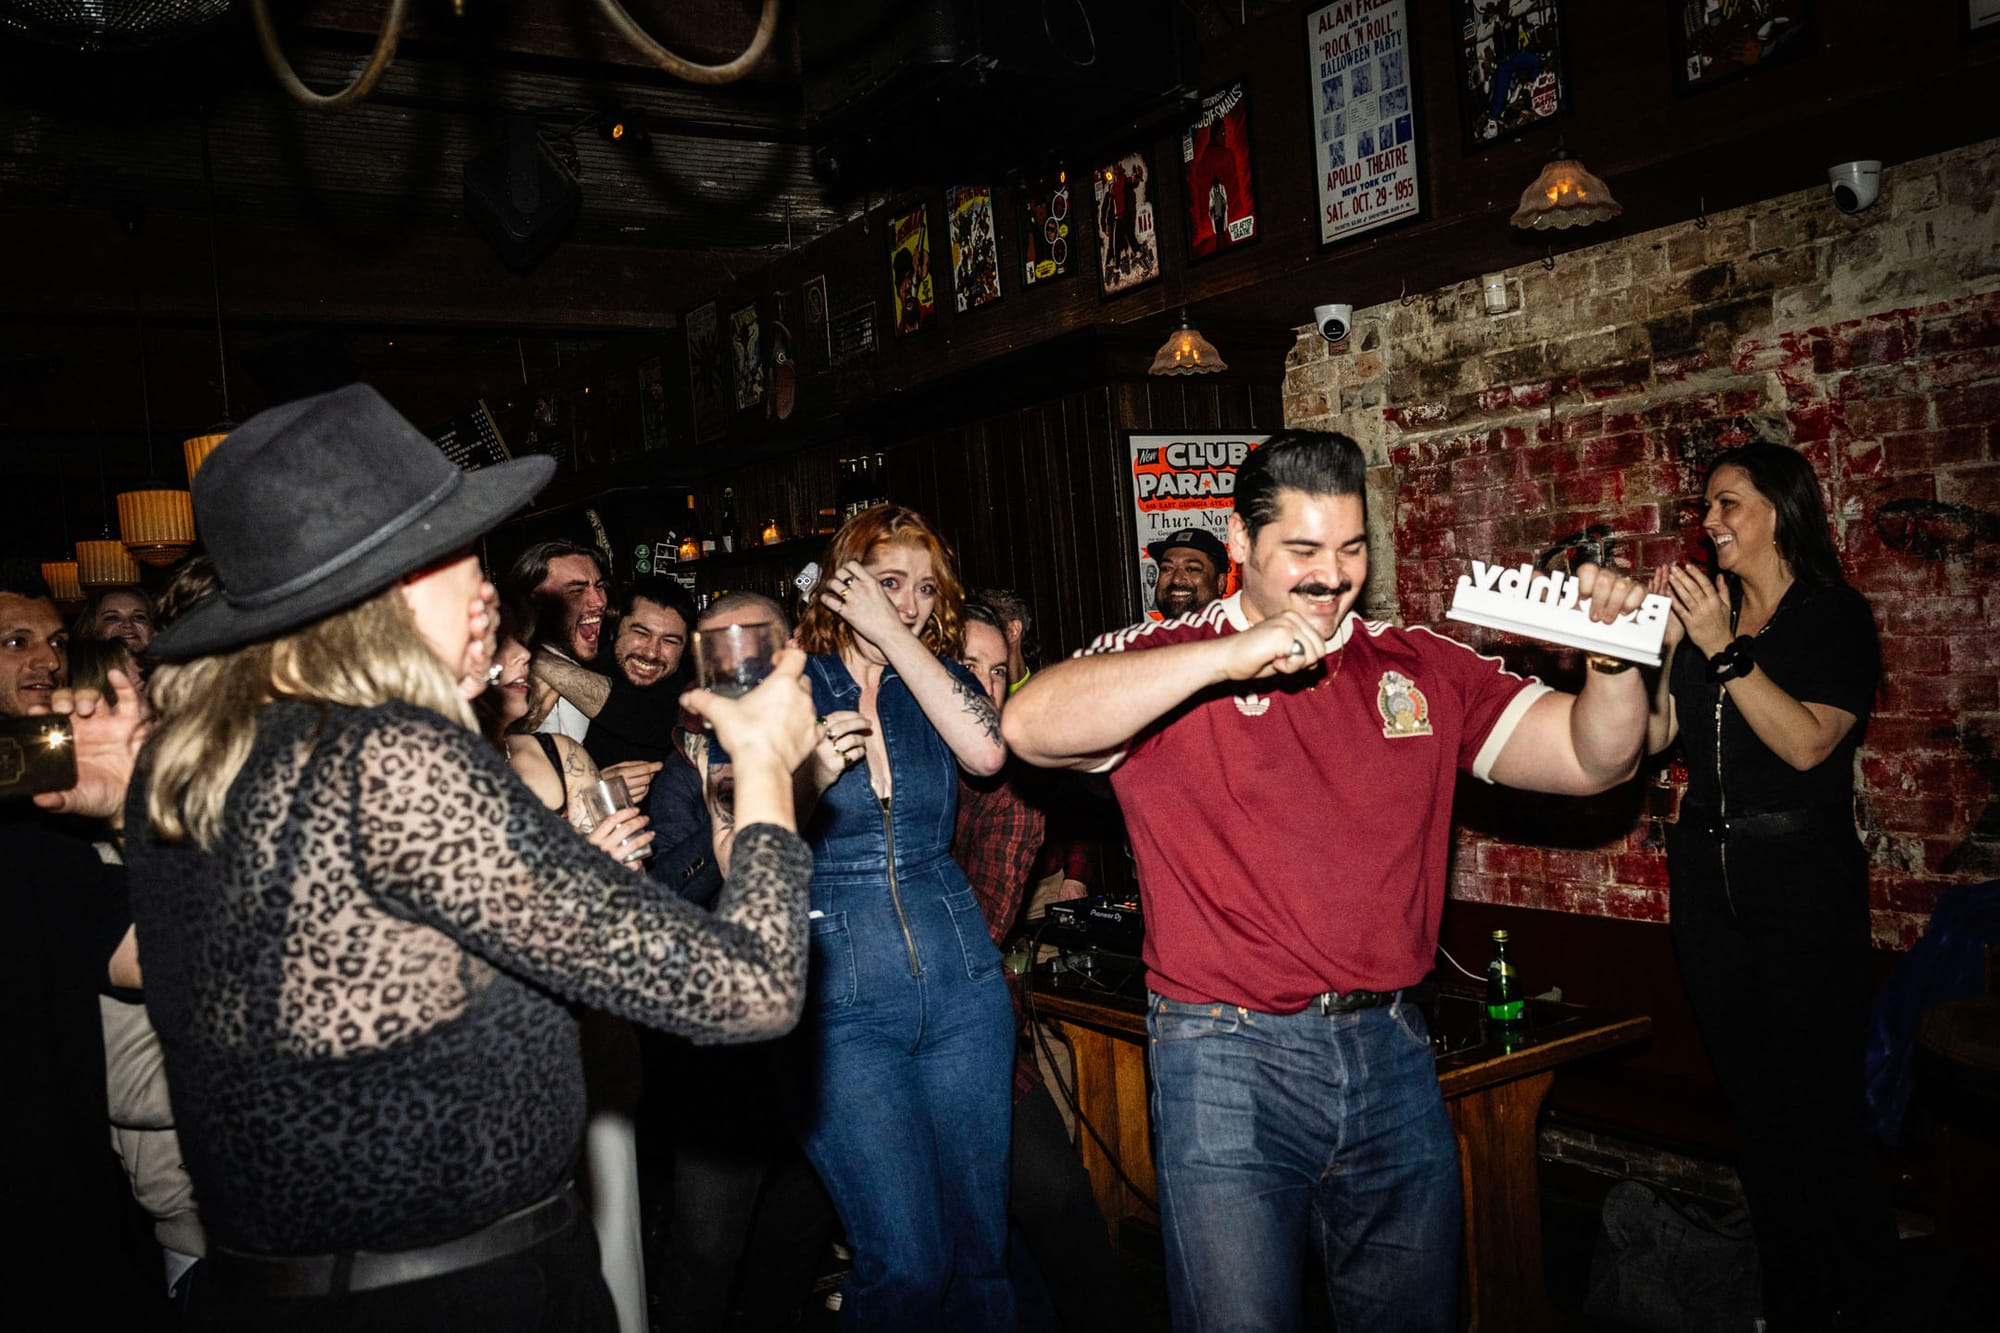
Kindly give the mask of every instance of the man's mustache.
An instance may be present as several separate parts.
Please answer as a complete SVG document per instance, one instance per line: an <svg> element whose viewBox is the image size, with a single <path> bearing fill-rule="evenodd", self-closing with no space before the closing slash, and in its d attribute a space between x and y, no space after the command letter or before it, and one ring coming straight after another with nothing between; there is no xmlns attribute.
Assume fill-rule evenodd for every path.
<svg viewBox="0 0 2000 1333"><path fill-rule="evenodd" d="M1310 596L1339 597L1348 594L1353 588L1351 581L1343 581L1339 585L1330 587L1322 583L1315 581L1294 586L1293 592L1301 595Z"/></svg>

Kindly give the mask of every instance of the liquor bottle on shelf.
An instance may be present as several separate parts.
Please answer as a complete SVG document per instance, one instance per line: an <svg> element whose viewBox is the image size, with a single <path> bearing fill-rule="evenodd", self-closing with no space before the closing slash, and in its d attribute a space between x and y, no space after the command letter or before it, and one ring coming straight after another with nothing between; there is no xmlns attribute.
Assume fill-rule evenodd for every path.
<svg viewBox="0 0 2000 1333"><path fill-rule="evenodd" d="M886 453L878 452L873 457L869 489L870 498L868 503L870 507L888 503Z"/></svg>
<svg viewBox="0 0 2000 1333"><path fill-rule="evenodd" d="M733 487L723 487L718 527L721 550L725 553L733 553L737 548L737 530Z"/></svg>
<svg viewBox="0 0 2000 1333"><path fill-rule="evenodd" d="M700 528L694 495L690 492L686 498L687 510L678 549L679 563L686 563L698 560L702 553L702 545L699 534Z"/></svg>
<svg viewBox="0 0 2000 1333"><path fill-rule="evenodd" d="M1502 929L1492 931L1494 951L1487 973L1485 1011L1489 1022L1505 1025L1519 1025L1524 1019L1525 1001L1517 974L1507 954L1508 932Z"/></svg>

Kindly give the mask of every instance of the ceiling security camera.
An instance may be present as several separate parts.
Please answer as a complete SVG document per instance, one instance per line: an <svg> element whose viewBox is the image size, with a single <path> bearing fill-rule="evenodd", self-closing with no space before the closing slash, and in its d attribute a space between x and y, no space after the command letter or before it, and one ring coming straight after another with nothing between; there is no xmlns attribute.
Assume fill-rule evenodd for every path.
<svg viewBox="0 0 2000 1333"><path fill-rule="evenodd" d="M1337 343L1348 337L1353 323L1353 306L1346 303L1332 303L1317 306L1314 310L1314 318L1319 333L1328 342Z"/></svg>
<svg viewBox="0 0 2000 1333"><path fill-rule="evenodd" d="M1864 160L1845 163L1830 168L1828 173L1835 204L1842 213L1852 214L1866 209L1876 202L1879 192L1882 163L1878 160Z"/></svg>

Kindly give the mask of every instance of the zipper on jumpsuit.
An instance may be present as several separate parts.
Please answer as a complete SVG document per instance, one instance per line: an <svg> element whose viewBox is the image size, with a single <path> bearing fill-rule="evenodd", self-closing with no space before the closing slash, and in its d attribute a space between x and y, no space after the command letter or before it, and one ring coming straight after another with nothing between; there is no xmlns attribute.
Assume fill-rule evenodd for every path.
<svg viewBox="0 0 2000 1333"><path fill-rule="evenodd" d="M1723 778L1722 736L1724 707L1727 697L1726 686L1719 686L1714 715L1715 729L1715 769L1717 785L1717 817L1722 826L1718 832L1718 853L1725 898L1732 920L1736 916L1727 863L1727 839L1726 824L1727 802Z"/></svg>
<svg viewBox="0 0 2000 1333"><path fill-rule="evenodd" d="M888 883L893 905L908 951L912 976L921 975L918 956L900 897L899 888L896 874L891 796L879 797L884 820L887 854Z"/></svg>

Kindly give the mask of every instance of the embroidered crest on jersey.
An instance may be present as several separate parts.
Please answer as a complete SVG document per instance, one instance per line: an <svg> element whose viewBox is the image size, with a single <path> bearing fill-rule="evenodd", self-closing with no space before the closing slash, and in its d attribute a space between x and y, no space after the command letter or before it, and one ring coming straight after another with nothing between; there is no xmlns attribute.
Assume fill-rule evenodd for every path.
<svg viewBox="0 0 2000 1333"><path fill-rule="evenodd" d="M1233 701L1238 710L1247 717L1262 717L1271 707L1271 697L1254 693L1233 695Z"/></svg>
<svg viewBox="0 0 2000 1333"><path fill-rule="evenodd" d="M1390 739L1430 735L1429 710L1426 696L1411 679L1395 671L1383 672L1378 685L1376 704L1383 723L1383 735Z"/></svg>

